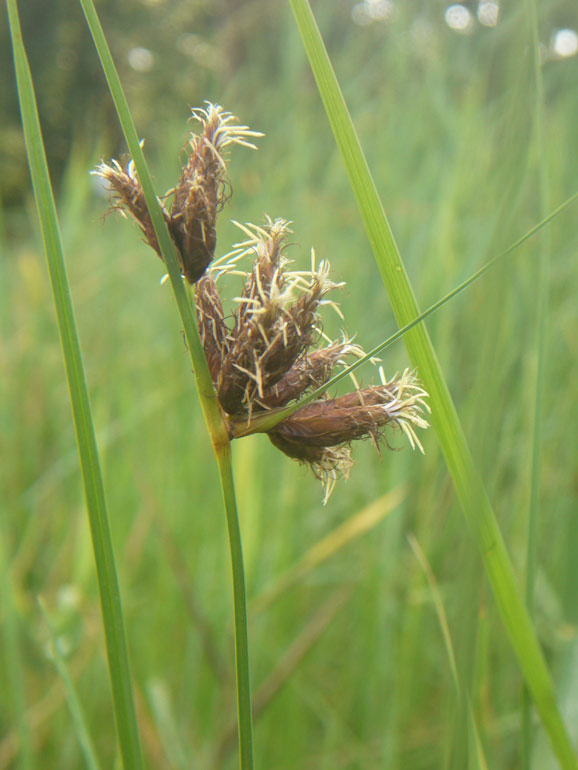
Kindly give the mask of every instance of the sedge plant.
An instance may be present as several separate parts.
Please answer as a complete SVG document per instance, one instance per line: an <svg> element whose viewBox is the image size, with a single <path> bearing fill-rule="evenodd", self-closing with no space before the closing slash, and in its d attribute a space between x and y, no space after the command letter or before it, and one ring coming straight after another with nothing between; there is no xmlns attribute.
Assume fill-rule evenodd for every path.
<svg viewBox="0 0 578 770"><path fill-rule="evenodd" d="M191 135L181 178L163 200L156 197L134 125L92 2L81 0L99 53L129 146L130 158L102 165L98 171L115 193L116 205L136 220L148 242L165 263L181 317L193 363L201 403L219 466L229 530L233 571L240 755L243 770L253 766L250 685L244 573L231 463L230 440L263 431L282 452L310 466L323 483L326 497L340 475L346 475L350 467L349 442L366 436L377 443L387 426L401 429L415 448L421 446L415 428L426 427L424 412L428 410L427 392L411 371L348 395L328 398L327 389L377 353L377 347L367 355L350 337L322 341L319 316L321 305L334 303L326 296L339 286L330 280L328 263L312 261L311 270L289 270L287 254L289 223L277 218L258 226L242 225L245 240L222 260L214 260L216 245L215 217L229 197L224 152L231 144L251 144L256 133L236 124L231 115L212 105L194 113L202 131ZM575 767L575 758L558 714L549 679L531 629L512 592L511 569L482 490L482 511L473 506L471 526L485 544L497 536L485 565L539 710L563 767ZM463 439L440 372L416 342L409 350L435 402L432 418L466 509L481 486L469 476L467 447L451 437ZM358 146L353 142L347 114L326 68L323 46L304 2L293 6L356 190L368 181ZM135 715L131 699L128 658L113 658L110 665L124 767L141 766ZM414 329L413 340L427 339L417 334L423 319L485 272L489 265L420 315L401 274L401 284L386 276L401 329L378 347L382 349ZM387 257L399 260L393 240L371 197L375 188L368 184L368 198L359 202L375 244L382 236ZM241 292L232 310L225 311L218 283L241 276ZM29 72L21 65L21 101L25 107L33 95ZM88 478L95 472L97 489L102 487L97 458L88 458ZM32 144L29 150L33 169L45 169L45 162ZM79 449L83 446L91 427L85 419L80 426ZM40 213L54 207L49 196L37 201ZM72 366L69 373L73 399L79 391ZM114 576L114 556L108 546L104 551L108 563ZM16 4L10 1L12 29L17 29ZM15 34L15 48L24 62L22 40ZM34 111L23 111L24 121L34 125ZM108 615L103 601L104 624L119 622ZM65 297L56 293L56 308L65 307ZM61 328L66 331L72 317L64 315ZM36 149L42 145L36 118ZM101 596L111 589L104 579L101 584ZM111 601L120 609L117 587ZM520 621L522 630L515 634L511 624ZM252 256L250 270L239 263ZM88 402L78 414L89 414ZM122 650L123 638L114 641ZM93 508L87 491L89 514ZM548 218L518 243L540 228ZM465 452L459 464L460 447Z"/></svg>
<svg viewBox="0 0 578 770"><path fill-rule="evenodd" d="M142 752L137 723L126 634L103 481L86 380L67 274L57 213L46 159L33 82L23 42L16 0L8 0L7 6L23 129L36 206L40 222L58 325L72 412L96 567L109 670L120 752L124 766L139 770L142 766Z"/></svg>
<svg viewBox="0 0 578 770"><path fill-rule="evenodd" d="M324 339L320 311L323 306L338 307L327 295L341 286L330 279L330 265L325 260L317 264L312 250L310 270L290 270L287 252L290 224L282 219L268 219L262 226L238 225L246 238L220 259L215 260L217 215L229 198L230 184L226 174L227 150L232 144L254 148L253 139L261 134L237 123L235 118L218 105L209 104L205 109L193 109L193 118L200 130L191 132L184 151L185 160L178 183L159 200L159 207L177 258L180 279L192 288L196 322L193 339L201 341L204 364L212 380L212 406L205 413L219 412L218 433L212 420L207 420L221 476L233 562L240 750L242 769L252 766L251 709L245 587L242 553L231 466L230 441L258 432L267 434L274 445L288 456L310 466L323 485L325 503L340 476L348 477L352 463L350 445L355 440L370 438L377 446L387 427L404 432L412 448L423 449L415 429L427 428L427 395L410 369L387 379L380 368L381 383L330 399L325 392L336 367L344 366L348 358L367 359L365 352L344 333L339 340ZM136 222L149 246L164 259L140 178L130 157L101 164L95 171L112 193L113 207ZM218 283L239 276L244 280L234 309L225 310ZM249 270L240 269L246 256L254 258Z"/></svg>
<svg viewBox="0 0 578 770"><path fill-rule="evenodd" d="M386 424L400 428L414 446L421 447L414 428L428 426L422 416L426 394L410 372L354 394L313 404L306 412L293 418L281 408L309 392L308 402L319 387L328 384L334 368L348 356L363 358L363 350L344 337L318 352L311 346L320 339L317 311L335 285L329 279L327 262L308 272L287 273L284 249L289 224L281 220L269 221L264 228L244 229L248 237L240 252L255 252L255 267L245 275L244 295L230 328L225 325L213 279L205 275L216 247L215 218L228 197L222 150L231 144L246 144L256 133L234 124L232 115L214 106L194 114L204 129L191 137L187 161L178 184L169 193L172 199L170 212L157 200L112 60L93 7L87 2L84 8L116 102L134 161L101 166L97 172L109 182L121 207L138 222L147 240L166 263L194 365L199 394L219 468L228 523L233 573L240 765L245 770L253 767L252 726L246 602L242 552L231 464L230 439L254 432L269 432L271 440L288 455L309 464L325 485L326 498L339 475L347 475L350 465L349 442L367 436L377 442ZM15 2L9 6L24 124L39 213L43 224L73 408L97 566L119 740L124 767L139 768L142 764L122 611L94 431L57 222L31 80L20 32ZM201 332L197 328L185 284L202 284L194 304ZM238 252L216 269L227 274L238 257ZM264 412L277 427L256 419ZM266 316L270 325L265 330L263 320Z"/></svg>

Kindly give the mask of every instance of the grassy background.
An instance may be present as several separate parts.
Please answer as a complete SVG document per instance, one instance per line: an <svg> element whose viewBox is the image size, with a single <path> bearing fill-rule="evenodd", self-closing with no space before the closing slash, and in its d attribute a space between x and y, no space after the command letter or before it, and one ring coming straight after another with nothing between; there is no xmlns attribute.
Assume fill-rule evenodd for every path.
<svg viewBox="0 0 578 770"><path fill-rule="evenodd" d="M385 451L381 460L369 445L355 447L356 467L323 509L319 483L257 436L236 445L235 459L250 599L268 589L320 538L389 490L404 484L404 501L368 534L305 575L270 606L252 615L252 674L257 690L299 636L311 648L256 723L256 762L262 768L437 768L455 765L465 743L448 662L428 583L406 539L411 532L426 553L440 587L461 672L469 684L490 768L518 768L520 677L453 496L433 435L424 435L425 457ZM168 288L158 286L162 265L122 220L101 218L107 204L95 194L87 172L110 148L79 140L72 148L60 191L60 215L103 463L124 601L147 763L154 768L235 767L235 756L216 752L234 714L229 560L216 471L196 399L188 358ZM535 103L529 24L523 9L504 15L497 28L459 37L444 26L440 15L428 19L407 5L393 24L358 28L348 21L349 6L321 3L316 12L422 307L426 307L541 218L533 123ZM24 207L5 216L0 285L2 379L0 383L2 534L24 671L19 683L8 655L2 660L0 767L27 766L12 725L15 688L24 694L31 729L29 767L83 767L61 683L46 655L49 633L34 597L43 596L88 717L103 767L112 767L116 753L90 546L58 342L33 208ZM237 150L230 169L235 195L221 220L220 252L238 237L227 218L259 222L265 213L294 220L295 259L307 265L309 246L331 261L335 278L348 281L340 299L347 327L367 349L394 331L393 321L288 10L275 18L282 49L267 59L265 32L253 27L254 56L228 82L206 93L266 135L257 154ZM429 327L514 559L523 564L529 492L535 361L538 240L524 247L431 320ZM536 622L570 724L577 724L577 628L575 411L572 384L576 379L576 214L569 212L551 226L552 261L545 389ZM577 166L575 141L577 60L545 62L545 144L551 201L555 205L576 190ZM147 146L161 191L175 181L189 95L183 94L182 112L150 118ZM552 4L540 23L545 43L559 21L563 4ZM387 373L408 364L400 344L383 361ZM537 741L535 768L555 767L547 746ZM313 621L330 601L344 602L325 626ZM208 645L225 663L208 660L202 638ZM9 611L4 609L3 630L10 636Z"/></svg>

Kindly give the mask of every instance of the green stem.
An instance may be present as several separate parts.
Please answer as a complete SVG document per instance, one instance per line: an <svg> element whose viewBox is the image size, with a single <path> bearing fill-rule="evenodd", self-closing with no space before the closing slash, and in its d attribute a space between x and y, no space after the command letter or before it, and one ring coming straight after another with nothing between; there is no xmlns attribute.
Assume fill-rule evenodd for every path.
<svg viewBox="0 0 578 770"><path fill-rule="evenodd" d="M7 0L10 29L13 44L16 75L23 128L36 205L40 221L67 378L95 560L116 723L123 764L126 770L141 770L142 756L132 688L128 651L119 587L99 459L80 347L66 270L57 215L44 148L33 83L20 29L16 0Z"/></svg>
<svg viewBox="0 0 578 770"><path fill-rule="evenodd" d="M218 444L227 440L227 431L221 415L196 325L192 309L182 277L174 245L167 228L132 117L114 62L94 5L93 0L80 0L117 112L121 126L143 190L151 219L168 273L178 309L182 320L187 343L192 360L202 408L212 440Z"/></svg>
<svg viewBox="0 0 578 770"><path fill-rule="evenodd" d="M251 770L253 766L251 693L250 678L248 640L247 607L242 546L234 485L230 444L228 443L216 452L226 512L232 568L235 629L235 650L240 763L241 770Z"/></svg>
<svg viewBox="0 0 578 770"><path fill-rule="evenodd" d="M537 532L542 456L542 405L546 356L546 338L550 276L550 239L548 231L543 231L539 243L539 260L537 281L536 342L536 362L531 465L530 499L529 503L525 573L525 599L529 614L533 617L536 570ZM536 0L528 0L531 42L533 53L533 68L536 93L535 98L534 125L540 195L540 214L544 214L549 204L549 189L544 136L544 87L540 60L538 22ZM525 685L522 692L521 710L522 724L522 745L521 770L530 770L533 744L532 705L529 690Z"/></svg>
<svg viewBox="0 0 578 770"><path fill-rule="evenodd" d="M192 306L181 275L175 248L165 223L124 92L92 0L80 0L101 62L126 140L142 186L148 208L170 279L177 306L180 314L192 362L200 402L219 468L227 518L232 562L235 621L238 716L241 763L241 770L252 770L252 729L249 675L249 658L245 586L241 542L231 465L229 432L220 409L201 342Z"/></svg>

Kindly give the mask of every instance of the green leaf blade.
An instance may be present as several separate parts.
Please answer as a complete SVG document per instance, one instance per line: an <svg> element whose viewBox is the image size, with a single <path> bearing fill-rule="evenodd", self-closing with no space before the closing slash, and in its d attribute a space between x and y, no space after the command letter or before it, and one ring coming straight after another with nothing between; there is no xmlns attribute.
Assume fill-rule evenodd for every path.
<svg viewBox="0 0 578 770"><path fill-rule="evenodd" d="M231 460L230 439L216 396L190 301L181 274L174 246L166 225L124 92L105 36L92 0L80 0L117 111L118 117L141 183L153 225L169 275L175 299L181 318L191 358L201 406L218 465L227 522L233 575L233 584L237 695L240 767L244 770L253 770L253 756L252 716L246 595L242 547Z"/></svg>
<svg viewBox="0 0 578 770"><path fill-rule="evenodd" d="M578 762L559 710L549 672L519 590L514 572L490 502L471 455L450 393L425 326L421 324L407 332L404 338L408 353L430 397L433 425L470 530L481 552L488 577L506 629L543 723L561 766L567 770L577 770ZM310 6L307 0L291 0L292 9L338 146L385 286L398 324L403 327L419 315L419 308L346 106Z"/></svg>
<svg viewBox="0 0 578 770"><path fill-rule="evenodd" d="M81 353L67 276L56 209L45 155L32 78L22 38L15 0L7 0L7 5L24 134L35 198L41 226L65 366L95 559L106 643L108 663L119 742L125 768L140 770L142 766L142 756L132 689L128 652L121 601L101 471Z"/></svg>

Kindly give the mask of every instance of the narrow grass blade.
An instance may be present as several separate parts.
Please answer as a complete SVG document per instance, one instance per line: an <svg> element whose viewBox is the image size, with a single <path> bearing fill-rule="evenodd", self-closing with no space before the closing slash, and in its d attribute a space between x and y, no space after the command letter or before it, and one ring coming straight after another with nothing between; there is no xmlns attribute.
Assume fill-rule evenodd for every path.
<svg viewBox="0 0 578 770"><path fill-rule="evenodd" d="M57 670L65 686L67 694L67 703L75 730L85 759L86 767L90 770L101 770L86 719L75 687L65 662L60 652L57 639L49 617L43 603L39 598L38 603L47 625L50 634L52 659Z"/></svg>
<svg viewBox="0 0 578 770"><path fill-rule="evenodd" d="M531 465L531 492L528 520L528 537L526 561L525 590L528 609L532 612L536 567L535 560L537 515L541 468L542 416L542 402L544 386L544 375L546 351L546 336L550 271L550 255L551 249L548 231L543 231L539 244L539 258L537 287L538 295L536 314L537 337L536 342L536 355L537 359ZM542 213L548 209L550 196L545 156L543 107L544 103L544 93L539 46L537 10L535 0L528 0L528 9L531 22L534 74L536 88L535 111L534 119L538 160L538 177L540 192L540 208Z"/></svg>
<svg viewBox="0 0 578 770"><path fill-rule="evenodd" d="M180 313L191 358L201 405L218 464L227 519L232 564L235 623L235 639L240 762L242 770L252 770L253 763L251 701L245 584L242 549L232 471L229 435L221 414L188 295L181 275L175 250L162 214L124 92L92 0L80 0L85 16L87 20L132 158L143 189L151 218L169 275L176 302Z"/></svg>
<svg viewBox="0 0 578 770"><path fill-rule="evenodd" d="M539 243L539 260L537 281L536 334L536 363L534 405L534 420L531 447L531 467L530 498L528 516L524 591L529 614L533 616L536 573L536 557L539 496L541 475L542 429L542 407L546 352L546 337L550 282L550 240L548 231L543 231ZM534 129L540 199L540 213L547 211L550 199L544 139L544 92L536 0L527 0L530 29L535 87ZM528 690L526 685L522 693L521 709L522 721L522 770L530 770L532 762L533 731L532 726L532 706Z"/></svg>
<svg viewBox="0 0 578 770"><path fill-rule="evenodd" d="M119 742L125 769L138 770L142 767L141 751L132 690L127 646L115 563L98 454L87 389L63 254L56 211L43 144L33 84L21 34L16 1L6 0L12 41L19 98L25 139L35 198L43 236L68 384L94 551Z"/></svg>
<svg viewBox="0 0 578 770"><path fill-rule="evenodd" d="M234 616L235 624L235 647L237 674L237 698L240 763L241 770L251 770L253 766L251 690L250 681L246 590L240 528L236 504L230 444L227 444L217 455L220 476L227 519L233 579Z"/></svg>
<svg viewBox="0 0 578 770"><path fill-rule="evenodd" d="M551 678L516 581L516 577L490 502L469 450L455 407L426 328L422 324L410 330L404 338L408 352L430 396L432 421L467 522L482 555L486 571L500 612L515 652L560 765L567 770L578 768L578 762L559 710ZM398 323L402 327L420 314L417 303L374 183L309 4L306 0L290 0L294 15L338 146L373 250Z"/></svg>
<svg viewBox="0 0 578 770"><path fill-rule="evenodd" d="M408 539L410 545L427 578L432 594L433 602L440 625L452 676L459 702L466 702L469 729L472 735L473 749L472 754L476 770L488 770L487 764L475 718L474 712L469 694L465 691L459 676L454 648L442 598L434 573L423 550L414 536L410 532Z"/></svg>
<svg viewBox="0 0 578 770"><path fill-rule="evenodd" d="M249 608L251 615L261 612L277 600L279 596L294 585L311 571L330 558L350 543L370 531L401 504L406 496L406 489L401 485L382 496L342 523L308 550L299 561L279 578L270 588L265 590L252 601Z"/></svg>

